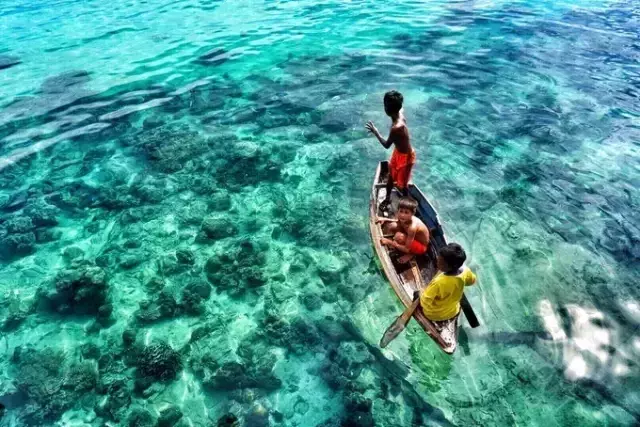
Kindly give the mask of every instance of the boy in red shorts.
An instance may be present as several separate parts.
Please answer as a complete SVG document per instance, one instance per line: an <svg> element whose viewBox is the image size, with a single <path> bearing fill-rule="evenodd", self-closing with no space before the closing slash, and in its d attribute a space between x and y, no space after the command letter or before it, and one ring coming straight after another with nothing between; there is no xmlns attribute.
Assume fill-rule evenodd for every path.
<svg viewBox="0 0 640 427"><path fill-rule="evenodd" d="M416 154L411 145L409 133L402 107L403 103L403 98L402 94L394 90L387 92L384 96L384 106L385 112L392 120L389 137L385 140L372 122L370 121L366 124L366 128L377 138L384 148L388 149L392 144L395 146L389 163L390 172L387 184L386 198L380 205L380 209L384 211L389 206L391 194L394 185L399 189L403 196L408 196L407 187L410 180L412 169L416 161Z"/></svg>
<svg viewBox="0 0 640 427"><path fill-rule="evenodd" d="M429 243L430 234L427 226L418 218L414 215L417 208L417 202L409 198L402 198L399 202L398 207L397 218L393 219L381 218L377 219L378 223L386 222L390 224L383 226L384 234L395 233L393 240L386 238L381 238L381 244L392 247L405 254L397 261L401 263L405 263L412 259L415 255L421 255L426 253Z"/></svg>

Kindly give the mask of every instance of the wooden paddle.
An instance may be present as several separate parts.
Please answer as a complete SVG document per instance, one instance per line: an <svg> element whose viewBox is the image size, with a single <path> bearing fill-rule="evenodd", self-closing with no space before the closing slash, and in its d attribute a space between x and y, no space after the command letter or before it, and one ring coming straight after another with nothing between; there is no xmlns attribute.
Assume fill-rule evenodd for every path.
<svg viewBox="0 0 640 427"><path fill-rule="evenodd" d="M380 341L380 347L384 348L404 330L408 322L417 308L420 304L419 295L408 308L388 327ZM414 258L410 263L412 268L412 271L417 288L421 290L425 288L425 286L418 266ZM436 339L442 348L446 347L446 344L439 333L431 323L427 322L425 325L430 335Z"/></svg>
<svg viewBox="0 0 640 427"><path fill-rule="evenodd" d="M471 327L474 328L478 327L480 325L478 320L472 307L469 301L467 299L464 293L461 302L461 307Z"/></svg>
<svg viewBox="0 0 640 427"><path fill-rule="evenodd" d="M408 308L387 328L380 342L380 347L384 348L403 331L420 303L419 295ZM410 263L413 276L418 289L421 289L421 275L415 259L411 259Z"/></svg>
<svg viewBox="0 0 640 427"><path fill-rule="evenodd" d="M404 312L387 328L381 339L379 344L381 348L384 348L393 340L405 329L406 325L412 316L414 312L420 304L419 298L417 298L410 306L406 308Z"/></svg>

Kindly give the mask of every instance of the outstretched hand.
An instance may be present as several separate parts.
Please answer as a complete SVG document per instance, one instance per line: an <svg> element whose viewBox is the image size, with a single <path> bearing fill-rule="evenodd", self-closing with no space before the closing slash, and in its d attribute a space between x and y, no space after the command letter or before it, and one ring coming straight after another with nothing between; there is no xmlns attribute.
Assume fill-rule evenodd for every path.
<svg viewBox="0 0 640 427"><path fill-rule="evenodd" d="M372 121L368 121L365 126L368 131L373 134L376 135L378 132L377 128L375 126Z"/></svg>
<svg viewBox="0 0 640 427"><path fill-rule="evenodd" d="M381 238L380 243L384 246L391 246L393 243L393 241L387 238Z"/></svg>

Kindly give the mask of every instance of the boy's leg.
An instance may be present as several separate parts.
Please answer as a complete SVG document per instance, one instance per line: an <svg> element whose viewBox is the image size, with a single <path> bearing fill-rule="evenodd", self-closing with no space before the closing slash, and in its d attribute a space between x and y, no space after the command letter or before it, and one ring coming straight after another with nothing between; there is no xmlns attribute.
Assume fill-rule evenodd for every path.
<svg viewBox="0 0 640 427"><path fill-rule="evenodd" d="M407 238L406 234L405 234L401 232L396 232L394 236L394 241L403 246L406 242L406 238ZM405 254L398 258L398 262L402 264L409 262L414 256L414 254L408 253L410 254Z"/></svg>
<svg viewBox="0 0 640 427"><path fill-rule="evenodd" d="M415 255L411 253L408 253L398 258L398 262L401 264L403 264L407 263L412 259L416 256Z"/></svg>
<svg viewBox="0 0 640 427"><path fill-rule="evenodd" d="M394 182L391 173L389 173L386 188L386 194L385 199L381 202L379 206L381 211L387 211L391 203L391 194L393 190L394 186Z"/></svg>
<svg viewBox="0 0 640 427"><path fill-rule="evenodd" d="M391 193L393 190L394 186L394 182L392 174L390 173L387 181L386 192L386 197L385 201L390 202L391 197Z"/></svg>
<svg viewBox="0 0 640 427"><path fill-rule="evenodd" d="M414 240L411 245L410 249L410 253L407 254L399 258L398 261L400 263L405 263L411 260L416 255L421 255L425 253L428 247L419 242L415 240Z"/></svg>

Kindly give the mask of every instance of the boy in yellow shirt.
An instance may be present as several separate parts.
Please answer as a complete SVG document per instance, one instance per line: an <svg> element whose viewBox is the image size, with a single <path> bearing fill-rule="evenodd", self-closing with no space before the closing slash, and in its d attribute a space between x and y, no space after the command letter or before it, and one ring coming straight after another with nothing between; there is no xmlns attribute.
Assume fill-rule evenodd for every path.
<svg viewBox="0 0 640 427"><path fill-rule="evenodd" d="M449 243L439 251L437 259L437 267L439 271L426 288L420 295L420 303L426 317L433 321L442 321L450 319L456 316L460 311L460 302L462 298L465 286L469 286L475 284L476 280L475 274L468 268L463 266L466 259L466 253L460 245L455 243Z"/></svg>

